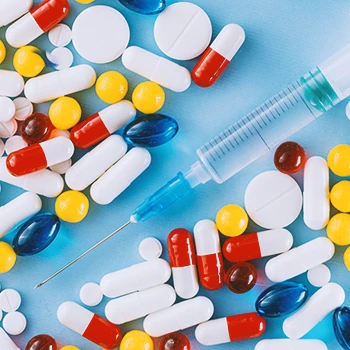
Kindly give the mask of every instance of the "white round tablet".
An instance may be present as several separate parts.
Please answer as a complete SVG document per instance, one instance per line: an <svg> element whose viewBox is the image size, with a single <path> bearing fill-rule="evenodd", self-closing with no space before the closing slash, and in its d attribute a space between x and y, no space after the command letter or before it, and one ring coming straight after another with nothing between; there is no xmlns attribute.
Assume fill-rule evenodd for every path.
<svg viewBox="0 0 350 350"><path fill-rule="evenodd" d="M10 137L5 143L5 151L8 156L11 153L26 147L29 145L22 139L22 137L18 135L17 135Z"/></svg>
<svg viewBox="0 0 350 350"><path fill-rule="evenodd" d="M54 129L51 133L50 135L50 139L57 137L64 136L62 137L70 138L70 132L65 130Z"/></svg>
<svg viewBox="0 0 350 350"><path fill-rule="evenodd" d="M61 70L70 68L72 66L74 59L73 53L67 48L63 47L60 47L55 49L50 53L51 52L46 52L47 59L52 63L53 67L57 70Z"/></svg>
<svg viewBox="0 0 350 350"><path fill-rule="evenodd" d="M97 283L89 282L91 283L87 283L81 288L80 293L80 298L82 302L83 303L88 306L95 306L99 304L102 301L103 297L100 287Z"/></svg>
<svg viewBox="0 0 350 350"><path fill-rule="evenodd" d="M7 122L13 118L15 114L16 108L14 102L9 98L4 96L0 96L0 123Z"/></svg>
<svg viewBox="0 0 350 350"><path fill-rule="evenodd" d="M125 50L129 42L130 36L130 30L127 22L121 13L113 8L108 6L99 6L90 7L79 14L74 23L72 29L72 38L73 44L77 52L85 59L91 62L100 64L112 62L118 58Z"/></svg>
<svg viewBox="0 0 350 350"><path fill-rule="evenodd" d="M4 154L5 148L4 143L0 138L0 157Z"/></svg>
<svg viewBox="0 0 350 350"><path fill-rule="evenodd" d="M22 313L15 311L17 312L11 312L5 315L2 322L4 330L9 334L12 335L17 335L21 334L25 330L27 323L27 321L25 317Z"/></svg>
<svg viewBox="0 0 350 350"><path fill-rule="evenodd" d="M210 43L212 36L212 26L208 15L198 6L192 3L186 2L178 2L167 7L158 17L155 23L154 30L155 41L162 52L173 59L182 60L189 60L198 56L204 52Z"/></svg>
<svg viewBox="0 0 350 350"><path fill-rule="evenodd" d="M139 253L141 257L145 260L151 260L159 258L161 255L163 250L161 242L154 238L150 237L143 240L142 240L139 246Z"/></svg>
<svg viewBox="0 0 350 350"><path fill-rule="evenodd" d="M50 168L52 171L57 173L61 175L65 174L72 165L72 161L73 160L69 159L65 161L52 166Z"/></svg>
<svg viewBox="0 0 350 350"><path fill-rule="evenodd" d="M57 47L62 47L67 46L70 42L72 38L72 33L70 27L65 24L61 24L63 23L57 25L49 31L48 35L49 39L52 44L53 45Z"/></svg>
<svg viewBox="0 0 350 350"><path fill-rule="evenodd" d="M3 312L0 308L0 322L2 320L3 316Z"/></svg>
<svg viewBox="0 0 350 350"><path fill-rule="evenodd" d="M14 117L16 120L21 121L25 120L28 117L32 114L33 114L33 104L27 99L23 97L18 97L13 101L15 105L16 109L16 111Z"/></svg>
<svg viewBox="0 0 350 350"><path fill-rule="evenodd" d="M15 290L13 289L4 289L0 294L0 309L1 309L6 312L13 312L17 310L20 307L21 303L21 297L19 293Z"/></svg>
<svg viewBox="0 0 350 350"><path fill-rule="evenodd" d="M0 137L3 138L8 138L12 136L16 133L18 126L17 122L13 117L12 119L6 122L2 123L0 123Z"/></svg>
<svg viewBox="0 0 350 350"><path fill-rule="evenodd" d="M288 175L283 174L278 171L267 171L256 176L249 184L245 193L245 205L247 213L254 222L260 226L267 229L276 229L283 228L294 222L300 213L302 206L302 193L300 187L293 178Z"/></svg>
<svg viewBox="0 0 350 350"><path fill-rule="evenodd" d="M317 266L307 271L307 277L310 284L316 287L321 287L325 285L330 282L331 277L331 273L329 268L325 265L321 264Z"/></svg>

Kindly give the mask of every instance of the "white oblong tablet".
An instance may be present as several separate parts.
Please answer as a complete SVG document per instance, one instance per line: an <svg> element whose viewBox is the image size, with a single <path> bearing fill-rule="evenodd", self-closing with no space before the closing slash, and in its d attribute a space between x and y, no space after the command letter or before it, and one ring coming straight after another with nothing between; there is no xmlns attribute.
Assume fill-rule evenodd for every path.
<svg viewBox="0 0 350 350"><path fill-rule="evenodd" d="M72 36L72 32L69 26L65 24L60 23L50 30L48 34L48 37L52 45L56 46L57 47L62 47L66 46L71 42Z"/></svg>
<svg viewBox="0 0 350 350"><path fill-rule="evenodd" d="M88 61L101 64L111 62L117 59L124 51L129 43L130 35L129 25L121 13L112 7L99 5L90 7L79 14L74 23L72 29L72 41L76 50L82 57Z"/></svg>
<svg viewBox="0 0 350 350"><path fill-rule="evenodd" d="M14 103L16 108L16 112L15 113L14 118L19 121L23 121L24 120L32 114L33 114L33 105L29 100L24 97L19 97L13 100Z"/></svg>
<svg viewBox="0 0 350 350"><path fill-rule="evenodd" d="M59 47L50 52L46 52L46 56L48 60L52 63L53 67L58 71L70 68L72 66L74 59L73 53L67 48L63 47Z"/></svg>
<svg viewBox="0 0 350 350"><path fill-rule="evenodd" d="M150 260L159 258L161 256L163 249L161 242L155 238L151 237L149 237L142 240L139 246L139 253L142 258L147 261Z"/></svg>
<svg viewBox="0 0 350 350"><path fill-rule="evenodd" d="M13 152L17 151L28 146L28 144L24 141L22 137L18 135L17 135L10 137L5 143L5 151L7 155L8 155Z"/></svg>
<svg viewBox="0 0 350 350"><path fill-rule="evenodd" d="M70 159L67 160L62 162L51 166L50 169L52 171L57 173L61 175L66 174L67 171L71 168L72 164L72 160Z"/></svg>
<svg viewBox="0 0 350 350"><path fill-rule="evenodd" d="M212 35L212 26L209 18L205 11L195 4L187 2L178 2L167 7L158 17L155 23L154 30L155 41L162 52L174 59L181 60L189 60L195 58L205 51L211 41Z"/></svg>
<svg viewBox="0 0 350 350"><path fill-rule="evenodd" d="M254 350L329 350L325 343L319 340L307 339L298 340L286 339L266 339L258 342Z"/></svg>
<svg viewBox="0 0 350 350"><path fill-rule="evenodd" d="M12 350L20 350L20 349L12 340L2 328L0 326L0 341L1 349Z"/></svg>
<svg viewBox="0 0 350 350"><path fill-rule="evenodd" d="M251 219L258 225L267 229L277 229L285 227L289 225L295 221L300 213L302 206L302 194L299 186L293 178L288 175L283 174L278 171L268 171L260 174L253 179L249 184L245 193L245 204L246 210Z"/></svg>
<svg viewBox="0 0 350 350"><path fill-rule="evenodd" d="M18 73L14 71L4 70L0 70L0 96L15 97L19 95L23 92L24 84L24 80L22 76Z"/></svg>
<svg viewBox="0 0 350 350"><path fill-rule="evenodd" d="M321 287L325 285L330 282L331 277L331 273L329 268L325 265L324 264L320 264L320 265L314 267L307 272L307 276L309 283L316 287Z"/></svg>
<svg viewBox="0 0 350 350"><path fill-rule="evenodd" d="M0 294L0 309L8 313L13 312L14 312L20 307L21 303L21 297L19 293L16 290L12 289L4 289Z"/></svg>
<svg viewBox="0 0 350 350"><path fill-rule="evenodd" d="M9 138L14 135L17 131L18 127L18 125L17 121L13 118L12 119L6 122L2 123L0 123L0 137L5 138Z"/></svg>
<svg viewBox="0 0 350 350"><path fill-rule="evenodd" d="M0 121L1 123L6 122L10 120L14 117L16 110L16 108L14 102L9 98L4 96L0 96Z"/></svg>
<svg viewBox="0 0 350 350"><path fill-rule="evenodd" d="M4 154L5 148L4 142L0 139L0 157Z"/></svg>
<svg viewBox="0 0 350 350"><path fill-rule="evenodd" d="M24 332L25 329L27 324L27 320L23 314L17 311L15 312L11 312L5 315L5 316L2 323L5 330L8 334L13 335L18 335Z"/></svg>
<svg viewBox="0 0 350 350"><path fill-rule="evenodd" d="M84 285L80 290L80 299L85 305L90 306L94 306L99 305L103 298L103 295L99 285L97 283L89 282Z"/></svg>

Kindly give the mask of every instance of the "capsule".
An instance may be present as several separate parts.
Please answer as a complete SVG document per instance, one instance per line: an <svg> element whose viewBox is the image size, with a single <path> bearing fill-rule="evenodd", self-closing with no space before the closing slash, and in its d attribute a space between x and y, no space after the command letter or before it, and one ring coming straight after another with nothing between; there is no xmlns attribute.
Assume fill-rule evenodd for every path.
<svg viewBox="0 0 350 350"><path fill-rule="evenodd" d="M94 114L85 120L73 127L71 131L71 140L77 148L86 149L100 142L128 123L132 119L136 116L136 110L131 102L124 100L108 107L99 112Z"/></svg>
<svg viewBox="0 0 350 350"><path fill-rule="evenodd" d="M20 349L12 340L2 328L0 326L0 349L13 350L20 350Z"/></svg>
<svg viewBox="0 0 350 350"><path fill-rule="evenodd" d="M225 70L231 61L245 41L245 33L242 27L236 24L227 24L221 31L214 41L204 53L192 70L192 79L199 87L209 87L213 85Z"/></svg>
<svg viewBox="0 0 350 350"><path fill-rule="evenodd" d="M32 7L33 5L33 0L2 0L0 3L0 28L9 24L28 12Z"/></svg>
<svg viewBox="0 0 350 350"><path fill-rule="evenodd" d="M223 246L223 254L226 259L231 262L236 262L247 261L282 253L287 251L293 246L293 236L287 229L276 229L274 230L270 230L252 233L230 238L226 240Z"/></svg>
<svg viewBox="0 0 350 350"><path fill-rule="evenodd" d="M9 171L13 176L21 176L29 174L63 162L71 158L74 152L74 144L68 139L61 136L41 143L32 145L11 153L7 158L6 166Z"/></svg>
<svg viewBox="0 0 350 350"><path fill-rule="evenodd" d="M194 297L199 292L199 288L196 264L196 260L194 244L192 234L184 229L180 228L172 231L168 236L167 242L168 246L168 252L170 261L170 265L172 268L174 287L178 296L184 299L189 299Z"/></svg>
<svg viewBox="0 0 350 350"><path fill-rule="evenodd" d="M14 71L4 70L0 70L0 96L15 97L16 97L22 93L24 88L24 80L22 76L16 72Z"/></svg>
<svg viewBox="0 0 350 350"><path fill-rule="evenodd" d="M336 251L334 245L327 237L319 237L289 251L269 260L265 267L265 273L270 280L274 282L282 282L297 276L316 266L321 264L331 259Z"/></svg>
<svg viewBox="0 0 350 350"><path fill-rule="evenodd" d="M210 220L202 220L197 223L194 228L194 235L197 254L197 261L198 269L201 285L208 290L218 290L224 285L224 270L223 261L220 244L219 234L214 222Z"/></svg>
<svg viewBox="0 0 350 350"><path fill-rule="evenodd" d="M64 302L59 306L57 313L58 320L64 325L92 342L105 349L114 349L120 345L122 338L122 332L118 327L96 314L73 302Z"/></svg>
<svg viewBox="0 0 350 350"><path fill-rule="evenodd" d="M159 337L169 333L176 332L180 330L183 330L207 321L211 318L214 312L214 307L212 302L208 298L201 296L176 304L171 307L149 315L145 319L143 325L144 330L152 337Z"/></svg>
<svg viewBox="0 0 350 350"><path fill-rule="evenodd" d="M169 307L175 303L176 298L176 294L173 288L170 285L164 284L158 286L134 293L109 301L106 306L105 311L106 318L111 322L117 325L120 325L146 316L150 314Z"/></svg>
<svg viewBox="0 0 350 350"><path fill-rule="evenodd" d="M196 328L195 333L196 340L201 344L205 346L217 345L260 337L265 332L266 324L264 318L253 312L244 314L236 315L209 321L201 324Z"/></svg>
<svg viewBox="0 0 350 350"><path fill-rule="evenodd" d="M120 270L110 273L104 276L101 280L100 285L102 293L109 298L114 298L138 291L140 291L159 285L166 283L171 278L171 270L169 264L164 259L156 259L148 261Z"/></svg>
<svg viewBox="0 0 350 350"><path fill-rule="evenodd" d="M68 16L70 10L70 6L68 0L44 0L24 16L11 25L6 32L6 38L8 43L12 46L18 48L27 45L43 34L51 29L62 20Z"/></svg>
<svg viewBox="0 0 350 350"><path fill-rule="evenodd" d="M256 345L254 350L312 350L329 350L325 343L319 340L307 339L300 340L282 339L266 339L262 340Z"/></svg>

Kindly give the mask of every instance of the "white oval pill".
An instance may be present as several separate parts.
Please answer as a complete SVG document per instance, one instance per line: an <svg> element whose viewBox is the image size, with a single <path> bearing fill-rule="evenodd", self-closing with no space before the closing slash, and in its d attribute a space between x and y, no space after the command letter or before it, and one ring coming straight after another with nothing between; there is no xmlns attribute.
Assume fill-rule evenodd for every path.
<svg viewBox="0 0 350 350"><path fill-rule="evenodd" d="M9 98L4 96L0 96L0 121L1 123L6 122L13 118L15 114L16 108L14 102Z"/></svg>
<svg viewBox="0 0 350 350"><path fill-rule="evenodd" d="M14 117L16 120L21 121L25 120L28 117L33 113L33 105L29 100L24 97L18 97L13 101L15 105L16 109L16 111Z"/></svg>
<svg viewBox="0 0 350 350"><path fill-rule="evenodd" d="M161 256L163 249L162 245L160 241L152 237L148 237L141 241L140 245L139 246L139 253L142 258L147 261L150 260L159 258Z"/></svg>
<svg viewBox="0 0 350 350"><path fill-rule="evenodd" d="M67 48L63 47L59 47L50 52L46 52L46 56L48 60L52 63L53 67L57 70L62 70L70 68L72 66L74 59L73 53Z"/></svg>
<svg viewBox="0 0 350 350"><path fill-rule="evenodd" d="M17 335L21 334L25 330L27 323L27 321L25 317L22 313L15 311L17 312L11 312L5 315L5 316L2 323L5 330L8 334L13 335Z"/></svg>
<svg viewBox="0 0 350 350"><path fill-rule="evenodd" d="M308 271L307 276L309 283L316 287L321 287L325 285L329 282L331 278L331 274L330 270L326 265L322 264L321 264L317 266L316 266L309 270Z"/></svg>
<svg viewBox="0 0 350 350"><path fill-rule="evenodd" d="M62 47L67 46L70 42L72 38L72 33L70 28L68 25L60 23L50 30L48 34L48 37L52 45L53 45L57 47Z"/></svg>
<svg viewBox="0 0 350 350"><path fill-rule="evenodd" d="M67 160L62 162L51 166L50 169L51 170L61 175L65 174L71 167L72 165L72 160L70 159Z"/></svg>
<svg viewBox="0 0 350 350"><path fill-rule="evenodd" d="M102 300L103 299L103 295L100 287L97 283L89 282L91 283L87 283L81 288L80 293L80 299L85 305L90 306L95 306L99 304Z"/></svg>
<svg viewBox="0 0 350 350"><path fill-rule="evenodd" d="M5 151L7 155L8 155L13 152L17 151L28 146L21 136L17 135L10 137L5 143Z"/></svg>
<svg viewBox="0 0 350 350"><path fill-rule="evenodd" d="M12 289L4 289L0 294L0 309L1 309L7 313L16 311L20 306L21 304L21 297L19 293L16 290Z"/></svg>
<svg viewBox="0 0 350 350"><path fill-rule="evenodd" d="M5 148L4 142L0 139L0 157L4 154Z"/></svg>

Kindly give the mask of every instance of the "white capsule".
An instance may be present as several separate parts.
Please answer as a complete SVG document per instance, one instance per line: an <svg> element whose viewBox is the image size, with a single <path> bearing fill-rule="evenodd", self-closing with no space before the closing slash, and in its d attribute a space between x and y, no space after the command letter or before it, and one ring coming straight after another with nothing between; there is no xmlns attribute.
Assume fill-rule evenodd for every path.
<svg viewBox="0 0 350 350"><path fill-rule="evenodd" d="M6 26L20 17L25 14L32 8L33 4L33 0L1 0L0 3L0 27L5 26Z"/></svg>
<svg viewBox="0 0 350 350"><path fill-rule="evenodd" d="M74 190L81 191L85 189L95 181L109 169L114 164L122 157L124 156L127 150L127 145L121 136L117 135L111 135L92 150L86 154L71 167L66 174L65 179L68 187Z"/></svg>
<svg viewBox="0 0 350 350"><path fill-rule="evenodd" d="M129 187L133 181L137 178L147 169L151 162L151 154L144 148L135 147L130 151L104 174L91 186L90 195L95 202L102 205L106 205L110 203Z"/></svg>
<svg viewBox="0 0 350 350"><path fill-rule="evenodd" d="M14 71L4 70L0 70L0 96L15 97L19 95L23 92L24 84L24 80L22 76L16 72Z"/></svg>
<svg viewBox="0 0 350 350"><path fill-rule="evenodd" d="M67 171L71 168L72 164L72 160L70 159L67 160L62 162L51 166L50 169L52 171L57 173L61 175L66 174Z"/></svg>
<svg viewBox="0 0 350 350"><path fill-rule="evenodd" d="M200 296L177 304L167 309L165 309L149 315L144 319L143 327L146 333L153 337L159 337L164 335L170 333L186 329L209 320L212 316L214 312L214 307L212 302L207 297Z"/></svg>
<svg viewBox="0 0 350 350"><path fill-rule="evenodd" d="M120 296L150 288L167 282L171 276L171 268L167 261L160 259L156 259L133 265L130 267L107 274L101 279L100 286L104 295L110 298L115 298Z"/></svg>
<svg viewBox="0 0 350 350"><path fill-rule="evenodd" d="M295 248L276 257L269 260L266 265L265 272L269 279L274 282L282 282L297 276L316 266L329 260L333 257L335 250L334 244L326 237L319 237Z"/></svg>
<svg viewBox="0 0 350 350"><path fill-rule="evenodd" d="M15 99L14 99L13 103L14 102L16 109L14 117L16 120L21 121L25 120L28 117L33 113L33 106L31 102L27 99L23 97L19 97Z"/></svg>
<svg viewBox="0 0 350 350"><path fill-rule="evenodd" d="M28 146L21 136L17 135L16 135L7 139L6 143L5 144L5 151L7 155L8 155L13 152L17 151L24 148Z"/></svg>
<svg viewBox="0 0 350 350"><path fill-rule="evenodd" d="M40 211L42 206L42 202L40 198L37 194L31 192L27 192L22 194L16 198L0 208L0 238L4 236L19 224L23 221L36 214Z"/></svg>
<svg viewBox="0 0 350 350"><path fill-rule="evenodd" d="M0 121L1 123L6 122L10 120L14 117L16 109L14 102L9 98L4 96L0 96Z"/></svg>
<svg viewBox="0 0 350 350"><path fill-rule="evenodd" d="M320 289L295 313L284 321L283 326L283 330L286 336L292 339L298 339L304 336L329 314L344 303L345 299L345 293L343 288L339 285L335 283L329 283Z"/></svg>
<svg viewBox="0 0 350 350"><path fill-rule="evenodd" d="M0 328L0 349L13 350L20 350L20 349L12 340L2 328Z"/></svg>
<svg viewBox="0 0 350 350"><path fill-rule="evenodd" d="M34 103L41 103L56 99L56 98L67 95L87 89L93 86L96 80L96 75L95 71L91 66L84 64L63 70L42 75L28 80L25 86L25 95L27 99Z"/></svg>
<svg viewBox="0 0 350 350"><path fill-rule="evenodd" d="M107 319L114 324L119 325L144 317L150 314L167 308L173 305L176 299L176 294L173 288L170 285L164 284L146 290L130 294L113 300L107 303L105 310L105 314Z"/></svg>
<svg viewBox="0 0 350 350"><path fill-rule="evenodd" d="M12 119L7 122L1 123L0 124L0 137L5 138L9 138L13 136L17 131L18 127L18 124L16 120L12 118Z"/></svg>
<svg viewBox="0 0 350 350"><path fill-rule="evenodd" d="M266 339L258 342L254 350L329 350L325 343L319 340L307 339L300 340L282 339Z"/></svg>

